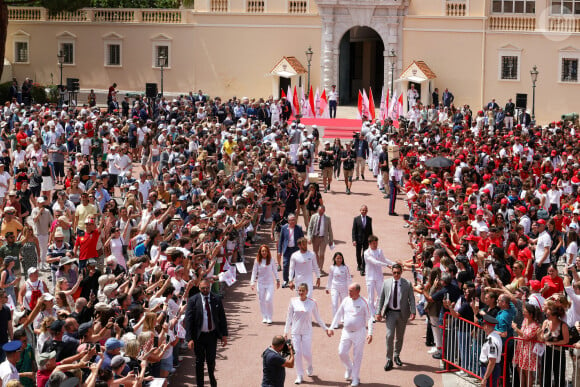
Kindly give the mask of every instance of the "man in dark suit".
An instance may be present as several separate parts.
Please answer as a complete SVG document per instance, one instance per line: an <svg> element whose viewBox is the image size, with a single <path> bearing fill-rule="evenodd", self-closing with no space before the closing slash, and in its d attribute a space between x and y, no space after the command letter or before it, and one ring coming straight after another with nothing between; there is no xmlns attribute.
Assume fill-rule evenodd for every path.
<svg viewBox="0 0 580 387"><path fill-rule="evenodd" d="M305 236L301 227L296 224L297 222L296 217L293 213L288 216L288 223L281 228L280 237L277 250L278 258L283 257L283 278L284 280L282 288L287 287L289 279L289 272L290 258L293 253L299 250L297 240Z"/></svg>
<svg viewBox="0 0 580 387"><path fill-rule="evenodd" d="M414 321L416 314L415 300L411 283L402 277L402 266L399 264L393 264L392 269L393 277L384 280L379 302L375 318L376 321L380 321L385 317L387 330L386 337L386 353L387 360L383 370L388 371L393 368L393 358L396 366L403 366L399 356L402 349L407 320Z"/></svg>
<svg viewBox="0 0 580 387"><path fill-rule="evenodd" d="M508 130L512 130L513 128L513 124L515 113L515 105L512 101L512 98L509 98L508 103L507 102L504 109L505 115L505 121L506 129Z"/></svg>
<svg viewBox="0 0 580 387"><path fill-rule="evenodd" d="M195 99L195 102L200 102L201 104L201 106L205 106L206 101L207 103L207 98L203 93L201 89L199 89L197 95Z"/></svg>
<svg viewBox="0 0 580 387"><path fill-rule="evenodd" d="M432 104L433 104L435 108L439 108L439 91L436 87L432 93Z"/></svg>
<svg viewBox="0 0 580 387"><path fill-rule="evenodd" d="M454 95L446 88L444 92L443 93L442 100L444 107L450 107L454 100Z"/></svg>
<svg viewBox="0 0 580 387"><path fill-rule="evenodd" d="M365 274L365 264L363 256L364 251L368 248L369 244L368 237L373 234L372 225L372 217L367 216L368 208L366 205L362 205L360 209L360 216L356 216L353 221L352 232L352 240L353 244L356 248L357 268L363 277Z"/></svg>
<svg viewBox="0 0 580 387"><path fill-rule="evenodd" d="M202 280L199 286L200 292L188 299L185 317L186 340L190 349L194 349L196 357L196 379L198 387L204 387L204 362L207 362L208 373L211 387L217 386L217 382L214 375L217 344L217 340L220 339L222 346L226 346L228 336L226 316L221 299L214 294L210 292L210 282L206 280Z"/></svg>
<svg viewBox="0 0 580 387"><path fill-rule="evenodd" d="M532 122L531 117L528 111L523 111L520 116L520 124L524 127L528 127L530 126Z"/></svg>

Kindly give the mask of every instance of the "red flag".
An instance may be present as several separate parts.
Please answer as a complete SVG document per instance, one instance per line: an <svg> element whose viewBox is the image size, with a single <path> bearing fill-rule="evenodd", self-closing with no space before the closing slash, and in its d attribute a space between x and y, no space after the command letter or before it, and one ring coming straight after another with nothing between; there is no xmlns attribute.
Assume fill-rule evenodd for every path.
<svg viewBox="0 0 580 387"><path fill-rule="evenodd" d="M300 114L300 104L297 91L296 86L294 88L293 98L293 102L295 114L296 115Z"/></svg>
<svg viewBox="0 0 580 387"><path fill-rule="evenodd" d="M281 98L286 98L286 95L283 89L281 89Z"/></svg>
<svg viewBox="0 0 580 387"><path fill-rule="evenodd" d="M362 118L363 104L363 97L361 92L359 89L358 98L358 117L359 119Z"/></svg>
<svg viewBox="0 0 580 387"><path fill-rule="evenodd" d="M375 109L374 98L372 92L372 88L369 88L369 106L370 116L374 122L375 119Z"/></svg>
<svg viewBox="0 0 580 387"><path fill-rule="evenodd" d="M316 117L315 104L313 89L313 88L312 84L310 87L309 94L309 103L311 112L313 117Z"/></svg>
<svg viewBox="0 0 580 387"><path fill-rule="evenodd" d="M402 114L403 114L403 94L402 92L398 99L398 103L399 113Z"/></svg>
<svg viewBox="0 0 580 387"><path fill-rule="evenodd" d="M323 91L320 100L320 110L318 116L320 117L327 118L329 118L324 116L326 112L327 108L328 102L325 89L323 87Z"/></svg>

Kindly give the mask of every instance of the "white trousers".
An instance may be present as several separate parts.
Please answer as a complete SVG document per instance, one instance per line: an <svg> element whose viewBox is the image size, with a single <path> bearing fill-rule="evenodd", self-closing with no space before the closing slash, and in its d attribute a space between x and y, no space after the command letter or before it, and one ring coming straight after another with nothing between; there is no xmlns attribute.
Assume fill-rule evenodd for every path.
<svg viewBox="0 0 580 387"><path fill-rule="evenodd" d="M39 241L40 253L40 258L42 266L46 266L46 259L48 247L48 243L49 235L37 235L38 241Z"/></svg>
<svg viewBox="0 0 580 387"><path fill-rule="evenodd" d="M377 176L377 184L379 188L380 189L384 187L383 175L382 173L378 173Z"/></svg>
<svg viewBox="0 0 580 387"><path fill-rule="evenodd" d="M298 150L299 148L299 144L290 144L290 160L292 163L292 164L296 163Z"/></svg>
<svg viewBox="0 0 580 387"><path fill-rule="evenodd" d="M372 159L372 165L371 169L373 173L373 175L377 176L379 173L379 166L378 157L373 154Z"/></svg>
<svg viewBox="0 0 580 387"><path fill-rule="evenodd" d="M273 300L274 284L263 284L257 283L257 289L260 306L261 313L263 318L266 319L271 320L273 316Z"/></svg>
<svg viewBox="0 0 580 387"><path fill-rule="evenodd" d="M366 333L366 329L360 329L359 331L349 332L345 329L343 329L338 349L340 359L345 369L351 371L352 380L359 380L360 368L362 361L364 347L365 343ZM352 361L349 353L351 348L353 348L353 354Z"/></svg>
<svg viewBox="0 0 580 387"><path fill-rule="evenodd" d="M342 302L348 295L348 287L338 288L334 288L334 287L330 290L331 294L332 310L332 316L336 315L338 308Z"/></svg>
<svg viewBox="0 0 580 387"><path fill-rule="evenodd" d="M367 288L368 298L369 305L371 309L371 312L374 316L376 308L376 304L381 291L383 283L377 280L367 280L366 283Z"/></svg>
<svg viewBox="0 0 580 387"><path fill-rule="evenodd" d="M441 350L443 344L443 340L442 336L443 334L442 330L439 325L439 317L437 316L429 316L429 320L430 320L435 343L437 348Z"/></svg>
<svg viewBox="0 0 580 387"><path fill-rule="evenodd" d="M295 352L295 364L296 372L297 376L303 376L304 372L303 361L305 361L307 367L312 367L312 352L311 348L312 344L312 334L310 333L308 334L292 334L292 341Z"/></svg>
<svg viewBox="0 0 580 387"><path fill-rule="evenodd" d="M513 129L513 117L511 116L506 116L504 119L504 121L506 128L510 130Z"/></svg>

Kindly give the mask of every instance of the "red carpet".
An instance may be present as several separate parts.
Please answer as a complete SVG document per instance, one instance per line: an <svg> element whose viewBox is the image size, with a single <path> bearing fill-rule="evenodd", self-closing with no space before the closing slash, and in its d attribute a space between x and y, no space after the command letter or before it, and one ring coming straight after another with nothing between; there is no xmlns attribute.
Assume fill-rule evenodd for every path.
<svg viewBox="0 0 580 387"><path fill-rule="evenodd" d="M329 128L353 128L360 129L362 125L362 121L359 119L338 119L316 118L301 118L300 122L307 126L316 125L320 127Z"/></svg>
<svg viewBox="0 0 580 387"><path fill-rule="evenodd" d="M362 124L361 119L339 119L317 118L301 118L300 122L303 124L308 126L317 125L323 134L323 138L330 139L338 138L345 139L352 138L353 133L356 131L360 131Z"/></svg>
<svg viewBox="0 0 580 387"><path fill-rule="evenodd" d="M353 133L361 131L362 123L361 119L338 119L316 118L301 118L300 122L303 124L308 126L317 125L319 129L323 129L323 138L328 139L340 138L341 139L352 139ZM398 128L398 121L394 121L394 126Z"/></svg>
<svg viewBox="0 0 580 387"><path fill-rule="evenodd" d="M353 128L344 129L332 128L324 128L323 138L328 139L340 138L341 139L351 139L353 136L354 132L359 130L357 130Z"/></svg>

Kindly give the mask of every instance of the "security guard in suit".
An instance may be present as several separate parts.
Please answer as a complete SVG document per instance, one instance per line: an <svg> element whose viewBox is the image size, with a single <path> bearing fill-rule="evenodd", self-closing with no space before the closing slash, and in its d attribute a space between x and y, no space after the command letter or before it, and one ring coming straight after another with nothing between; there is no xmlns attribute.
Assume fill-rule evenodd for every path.
<svg viewBox="0 0 580 387"><path fill-rule="evenodd" d="M484 322L484 331L486 334L486 338L482 346L479 358L483 380L481 382L481 387L488 386L495 387L499 386L499 379L501 371L502 340L499 334L495 329L495 327L498 322L496 318L486 314L483 318Z"/></svg>

